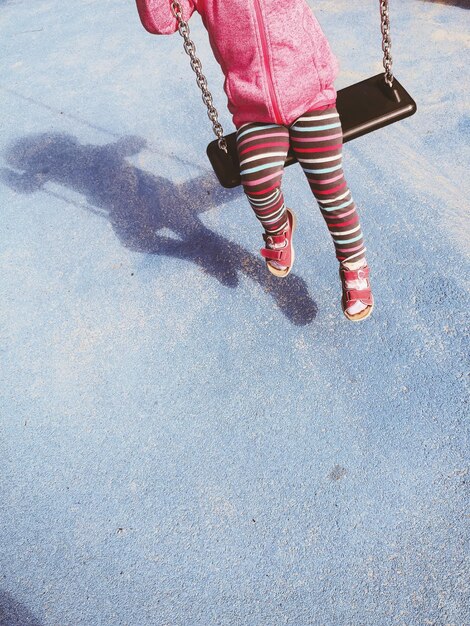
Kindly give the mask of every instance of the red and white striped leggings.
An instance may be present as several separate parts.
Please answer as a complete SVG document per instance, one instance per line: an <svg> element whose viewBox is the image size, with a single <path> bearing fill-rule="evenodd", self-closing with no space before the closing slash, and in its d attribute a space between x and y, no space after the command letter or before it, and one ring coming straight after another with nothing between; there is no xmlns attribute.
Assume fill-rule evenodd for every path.
<svg viewBox="0 0 470 626"><path fill-rule="evenodd" d="M342 151L343 137L341 124L336 106L308 111L288 126L253 122L241 125L237 130L237 146L240 163L241 181L246 195L257 217L268 234L276 234L287 226L287 216L281 184L285 161L290 144L307 178L333 240L338 261L357 261L365 256L365 248L357 211L342 170Z"/></svg>

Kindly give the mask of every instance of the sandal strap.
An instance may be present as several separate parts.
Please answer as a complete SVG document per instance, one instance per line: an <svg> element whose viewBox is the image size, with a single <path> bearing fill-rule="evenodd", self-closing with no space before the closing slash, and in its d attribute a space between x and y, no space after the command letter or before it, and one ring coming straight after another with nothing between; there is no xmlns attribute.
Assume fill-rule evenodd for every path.
<svg viewBox="0 0 470 626"><path fill-rule="evenodd" d="M352 303L358 300L360 300L366 304L372 305L372 299L371 288L367 289L346 289L344 290L347 307Z"/></svg>
<svg viewBox="0 0 470 626"><path fill-rule="evenodd" d="M369 267L367 264L365 267L359 268L356 270L351 270L341 267L340 266L340 271L343 278L347 281L351 281L359 279L369 279Z"/></svg>
<svg viewBox="0 0 470 626"><path fill-rule="evenodd" d="M276 249L278 250L273 249L263 248L260 251L261 255L265 258L273 260L280 261L286 256L287 252L287 245L286 248L282 249Z"/></svg>
<svg viewBox="0 0 470 626"><path fill-rule="evenodd" d="M275 245L279 244L284 243L287 238L287 231L285 231L281 233L276 235L267 235L266 233L262 233L264 241L269 245Z"/></svg>

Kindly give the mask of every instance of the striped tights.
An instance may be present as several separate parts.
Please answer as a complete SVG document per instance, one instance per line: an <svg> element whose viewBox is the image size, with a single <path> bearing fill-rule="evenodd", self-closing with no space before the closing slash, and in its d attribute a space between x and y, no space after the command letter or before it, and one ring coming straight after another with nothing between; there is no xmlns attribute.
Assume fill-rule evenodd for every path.
<svg viewBox="0 0 470 626"><path fill-rule="evenodd" d="M343 138L341 124L336 107L330 107L308 111L287 127L282 125L252 122L241 125L237 130L237 148L240 162L241 180L247 199L267 234L279 234L287 225L287 214L281 184L285 161L290 144L305 174L333 240L337 259L341 262L355 262L365 258L365 248L357 210L344 176L342 168L342 150Z"/></svg>

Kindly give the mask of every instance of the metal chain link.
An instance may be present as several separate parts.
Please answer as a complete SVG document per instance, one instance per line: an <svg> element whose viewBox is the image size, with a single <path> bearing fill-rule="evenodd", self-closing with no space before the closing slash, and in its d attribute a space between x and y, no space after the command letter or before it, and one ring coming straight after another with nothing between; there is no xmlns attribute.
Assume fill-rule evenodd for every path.
<svg viewBox="0 0 470 626"><path fill-rule="evenodd" d="M207 114L212 123L213 130L218 139L218 147L228 153L227 143L224 136L223 128L218 120L218 114L217 110L213 104L212 95L208 88L207 81L202 71L202 63L196 55L196 48L194 43L189 36L190 31L188 23L183 19L182 8L178 0L170 0L172 13L177 20L179 25L178 30L184 41L183 48L190 58L190 63L192 68L196 75L196 81L202 93L202 98L207 108Z"/></svg>
<svg viewBox="0 0 470 626"><path fill-rule="evenodd" d="M382 49L384 53L383 60L383 64L385 71L385 81L391 88L393 83L391 47L390 24L388 0L380 0L381 23L382 39Z"/></svg>

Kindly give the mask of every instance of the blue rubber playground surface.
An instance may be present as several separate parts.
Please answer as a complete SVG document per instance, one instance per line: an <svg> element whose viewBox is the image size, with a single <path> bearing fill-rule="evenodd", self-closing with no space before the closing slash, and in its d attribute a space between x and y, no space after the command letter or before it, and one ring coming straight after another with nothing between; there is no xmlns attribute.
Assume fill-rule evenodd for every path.
<svg viewBox="0 0 470 626"><path fill-rule="evenodd" d="M295 269L286 281L271 277L260 258L261 232L241 189L221 189L204 152L213 134L179 34L153 38L141 28L133 0L0 0L0 313L1 317L0 526L0 626L469 626L468 564L468 358L470 13L463 2L392 1L392 47L395 74L418 102L417 115L344 146L344 170L361 216L375 299L374 314L364 322L353 324L341 314L338 270L333 245L299 165L285 168L283 191L298 218ZM309 0L341 64L337 89L382 71L378 2ZM233 132L220 69L213 59L205 29L196 13L190 26L225 132Z"/></svg>

